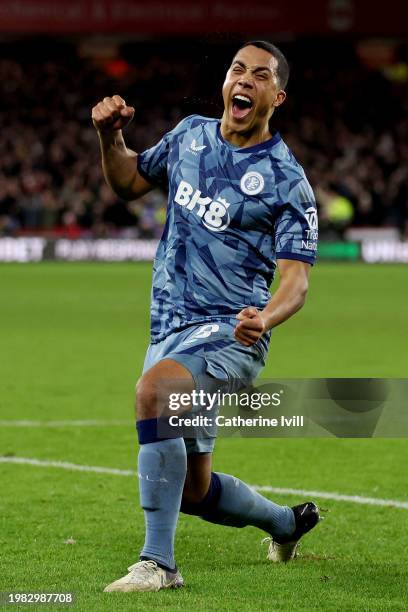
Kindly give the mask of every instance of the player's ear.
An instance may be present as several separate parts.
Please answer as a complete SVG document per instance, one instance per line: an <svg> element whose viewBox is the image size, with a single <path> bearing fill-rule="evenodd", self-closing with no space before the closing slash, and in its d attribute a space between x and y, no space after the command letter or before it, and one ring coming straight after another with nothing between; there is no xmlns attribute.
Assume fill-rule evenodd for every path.
<svg viewBox="0 0 408 612"><path fill-rule="evenodd" d="M286 97L286 92L283 90L279 90L277 94L276 98L273 104L274 107L278 107L279 106L285 101Z"/></svg>

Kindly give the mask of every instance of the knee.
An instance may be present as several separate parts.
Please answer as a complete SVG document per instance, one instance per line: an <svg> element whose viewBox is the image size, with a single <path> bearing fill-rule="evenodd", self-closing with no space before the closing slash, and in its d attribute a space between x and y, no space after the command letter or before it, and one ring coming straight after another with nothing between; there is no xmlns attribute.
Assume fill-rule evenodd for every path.
<svg viewBox="0 0 408 612"><path fill-rule="evenodd" d="M142 419L155 418L159 415L158 396L158 390L157 385L152 377L145 374L137 382L135 390L135 412L136 418L140 420Z"/></svg>
<svg viewBox="0 0 408 612"><path fill-rule="evenodd" d="M199 504L205 497L208 491L208 482L199 482L193 483L186 480L183 491L182 499L182 503L187 505L194 504Z"/></svg>
<svg viewBox="0 0 408 612"><path fill-rule="evenodd" d="M216 509L218 505L221 493L221 484L219 476L215 473L211 473L209 481L205 478L196 480L189 478L189 473L187 473L186 482L183 493L182 501L180 511L186 514L194 515L209 519Z"/></svg>
<svg viewBox="0 0 408 612"><path fill-rule="evenodd" d="M209 516L218 502L218 496L214 497L211 490L202 484L199 486L185 486L183 493L180 510L182 513L190 515L204 517Z"/></svg>

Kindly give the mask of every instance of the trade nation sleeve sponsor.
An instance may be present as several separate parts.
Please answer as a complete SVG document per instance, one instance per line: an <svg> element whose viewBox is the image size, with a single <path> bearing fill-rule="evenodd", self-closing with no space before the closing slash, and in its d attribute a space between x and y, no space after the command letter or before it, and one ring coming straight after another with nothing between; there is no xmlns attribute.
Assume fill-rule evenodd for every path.
<svg viewBox="0 0 408 612"><path fill-rule="evenodd" d="M275 240L276 258L301 260L311 264L315 262L316 257L318 234L318 219L315 199L312 189L305 176L301 176L287 183L282 187L275 226Z"/></svg>

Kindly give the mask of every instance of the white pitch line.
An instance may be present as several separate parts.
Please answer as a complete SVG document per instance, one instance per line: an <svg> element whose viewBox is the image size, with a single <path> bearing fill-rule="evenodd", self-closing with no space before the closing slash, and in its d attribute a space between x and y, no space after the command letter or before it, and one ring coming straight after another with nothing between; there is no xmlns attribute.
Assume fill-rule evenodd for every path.
<svg viewBox="0 0 408 612"><path fill-rule="evenodd" d="M337 501L342 501L364 505L369 505L387 507L392 507L402 509L408 509L408 502L396 500L376 498L354 495L346 495L333 492L328 492L298 489L275 487L264 485L251 485L252 488L260 492L265 492L289 495L298 495L303 497L327 499ZM113 468L94 466L90 466L58 461L49 461L19 457L14 457L0 456L0 463L8 464L31 465L39 467L49 467L75 471L88 472L124 476L131 476L136 477L138 473L134 470L124 470Z"/></svg>
<svg viewBox="0 0 408 612"><path fill-rule="evenodd" d="M365 505L369 505L401 508L404 509L408 509L408 502L396 500L378 498L374 498L356 495L347 495L334 492L327 492L298 489L263 486L252 485L255 490L280 494L299 495L307 497L318 497L324 499L329 499L337 501L343 501Z"/></svg>
<svg viewBox="0 0 408 612"><path fill-rule="evenodd" d="M0 427L26 427L30 428L63 427L80 427L87 426L92 427L127 426L132 426L132 421L128 420L64 420L46 421L24 420L0 420Z"/></svg>
<svg viewBox="0 0 408 612"><path fill-rule="evenodd" d="M25 465L31 465L39 467L49 467L75 471L88 472L125 476L136 476L137 472L133 470L124 470L113 468L94 466L90 466L58 461L48 461L19 457L4 457L0 457L0 463L5 463Z"/></svg>

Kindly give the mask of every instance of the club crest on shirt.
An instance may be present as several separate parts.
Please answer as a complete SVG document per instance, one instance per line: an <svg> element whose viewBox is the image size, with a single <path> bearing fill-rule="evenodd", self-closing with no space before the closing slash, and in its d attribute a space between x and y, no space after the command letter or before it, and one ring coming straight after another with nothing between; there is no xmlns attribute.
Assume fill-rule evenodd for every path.
<svg viewBox="0 0 408 612"><path fill-rule="evenodd" d="M251 171L244 174L241 179L240 183L240 187L243 193L247 195L257 195L263 190L265 183L263 176L259 172Z"/></svg>

